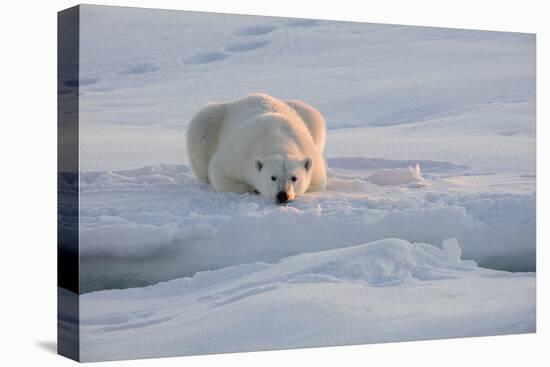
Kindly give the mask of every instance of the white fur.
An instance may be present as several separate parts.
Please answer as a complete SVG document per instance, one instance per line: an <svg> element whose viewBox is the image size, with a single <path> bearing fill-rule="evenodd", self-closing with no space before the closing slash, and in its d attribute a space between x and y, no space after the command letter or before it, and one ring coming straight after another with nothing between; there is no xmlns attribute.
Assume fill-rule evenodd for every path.
<svg viewBox="0 0 550 367"><path fill-rule="evenodd" d="M325 139L325 122L320 112L303 102L298 100L282 101L265 94L251 94L243 99L227 103L209 104L198 112L191 120L187 133L187 149L192 169L199 180L211 183L215 190L222 192L248 192L257 191L270 200L276 200L277 192L285 191L291 200L307 191L323 190L326 185L326 166L323 154Z"/></svg>

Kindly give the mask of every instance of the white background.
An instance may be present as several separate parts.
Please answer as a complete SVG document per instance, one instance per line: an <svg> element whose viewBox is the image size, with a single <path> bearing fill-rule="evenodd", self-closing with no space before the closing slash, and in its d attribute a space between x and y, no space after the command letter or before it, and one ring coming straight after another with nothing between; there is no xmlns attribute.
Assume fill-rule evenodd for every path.
<svg viewBox="0 0 550 367"><path fill-rule="evenodd" d="M55 354L56 322L56 11L78 4L73 1L52 0L48 1L13 1L2 4L0 24L0 83L2 94L0 106L1 193L0 252L3 286L0 314L0 364L7 365L63 366L74 363ZM242 0L172 1L113 1L94 1L99 4L210 11L416 25L438 26L537 33L537 122L537 159L538 163L537 186L542 188L548 185L543 142L549 139L543 110L548 99L548 75L543 65L548 64L549 28L543 1L430 1L426 0L406 1L363 2L348 0L322 3L291 0L267 1ZM220 366L330 365L363 366L367 364L441 366L483 365L502 366L543 366L548 358L544 345L549 345L549 318L545 311L548 289L547 253L543 244L547 242L548 195L543 189L538 192L537 202L538 218L537 253L538 319L536 335L528 335L375 345L148 360L110 363L117 366Z"/></svg>

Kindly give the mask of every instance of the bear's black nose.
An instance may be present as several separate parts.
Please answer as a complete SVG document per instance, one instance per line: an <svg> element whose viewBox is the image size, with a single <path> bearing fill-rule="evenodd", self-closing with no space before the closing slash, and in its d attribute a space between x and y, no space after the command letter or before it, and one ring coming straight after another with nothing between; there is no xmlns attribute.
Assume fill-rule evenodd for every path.
<svg viewBox="0 0 550 367"><path fill-rule="evenodd" d="M285 203L287 202L289 198L287 192L283 191L281 191L277 193L276 197L278 202L281 203Z"/></svg>

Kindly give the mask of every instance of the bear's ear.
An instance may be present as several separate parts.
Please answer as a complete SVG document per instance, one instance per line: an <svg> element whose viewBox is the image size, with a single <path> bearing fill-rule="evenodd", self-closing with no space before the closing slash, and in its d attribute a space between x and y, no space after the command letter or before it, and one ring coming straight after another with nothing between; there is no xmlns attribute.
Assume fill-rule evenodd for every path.
<svg viewBox="0 0 550 367"><path fill-rule="evenodd" d="M307 170L308 172L312 165L312 159L310 157L306 157L303 161L302 159L302 163L306 170Z"/></svg>
<svg viewBox="0 0 550 367"><path fill-rule="evenodd" d="M263 167L263 160L260 158L256 158L255 161L255 166L258 171L261 171Z"/></svg>

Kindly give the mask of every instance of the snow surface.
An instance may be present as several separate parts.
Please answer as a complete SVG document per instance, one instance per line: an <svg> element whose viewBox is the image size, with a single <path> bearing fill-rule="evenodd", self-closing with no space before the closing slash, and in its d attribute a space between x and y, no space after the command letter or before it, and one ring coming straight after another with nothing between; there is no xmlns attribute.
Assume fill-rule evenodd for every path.
<svg viewBox="0 0 550 367"><path fill-rule="evenodd" d="M390 180L409 172L413 168L389 168L400 164L407 167L408 162L338 158L329 162L330 171L327 191L307 194L287 206L280 206L266 201L257 195L216 193L207 185L198 183L186 165L159 165L121 171L81 173L81 202L90 203L80 208L81 287L83 291L117 287L140 286L184 276L190 276L199 271L258 261L276 261L289 255L345 247L393 236L413 241L437 244L450 237L458 238L464 251L464 257L486 265L515 270L528 270L534 267L535 237L535 195L527 190L523 192L520 185L528 186L535 178L515 178L514 185L515 192L501 191L496 186L485 189L489 192L476 192L482 184L475 184L475 190L460 181L471 179L456 170L468 170L445 162L426 162L427 171L422 181L385 186L372 182L373 176L380 180L391 172Z"/></svg>
<svg viewBox="0 0 550 367"><path fill-rule="evenodd" d="M532 332L535 328L535 279L532 273L516 274L480 268L473 262L460 259L460 248L455 238L446 240L442 251L431 245L395 239L386 239L342 249L302 254L285 258L274 264L260 262L238 265L215 271L199 272L192 277L174 280L149 287L89 293L81 297L81 357L83 361L197 354L416 340Z"/></svg>
<svg viewBox="0 0 550 367"><path fill-rule="evenodd" d="M81 292L91 292L81 298L82 355L85 360L156 356L530 332L535 330L535 273L513 273L481 268L535 272L535 211L536 205L535 124L535 36L530 34L165 11L83 5L81 9L80 78L80 210ZM252 92L265 92L282 99L301 99L317 107L327 119L326 157L330 173L327 191L307 194L285 207L266 202L256 195L221 194L197 182L190 172L185 151L185 131L191 115L207 102L234 100ZM75 81L65 81L61 93L70 93ZM62 176L61 185L74 185L74 177ZM75 213L61 211L68 224Z"/></svg>
<svg viewBox="0 0 550 367"><path fill-rule="evenodd" d="M395 159L433 159L465 164L481 171L534 173L535 93L535 36L531 34L309 20L137 9L84 6L81 14L80 73L85 82L80 91L80 121L81 169L85 171L133 168L160 163L180 164L186 162L184 139L185 128L193 113L207 102L235 100L253 92L265 92L282 99L301 99L318 108L325 115L330 131L327 140L327 156L359 156Z"/></svg>

